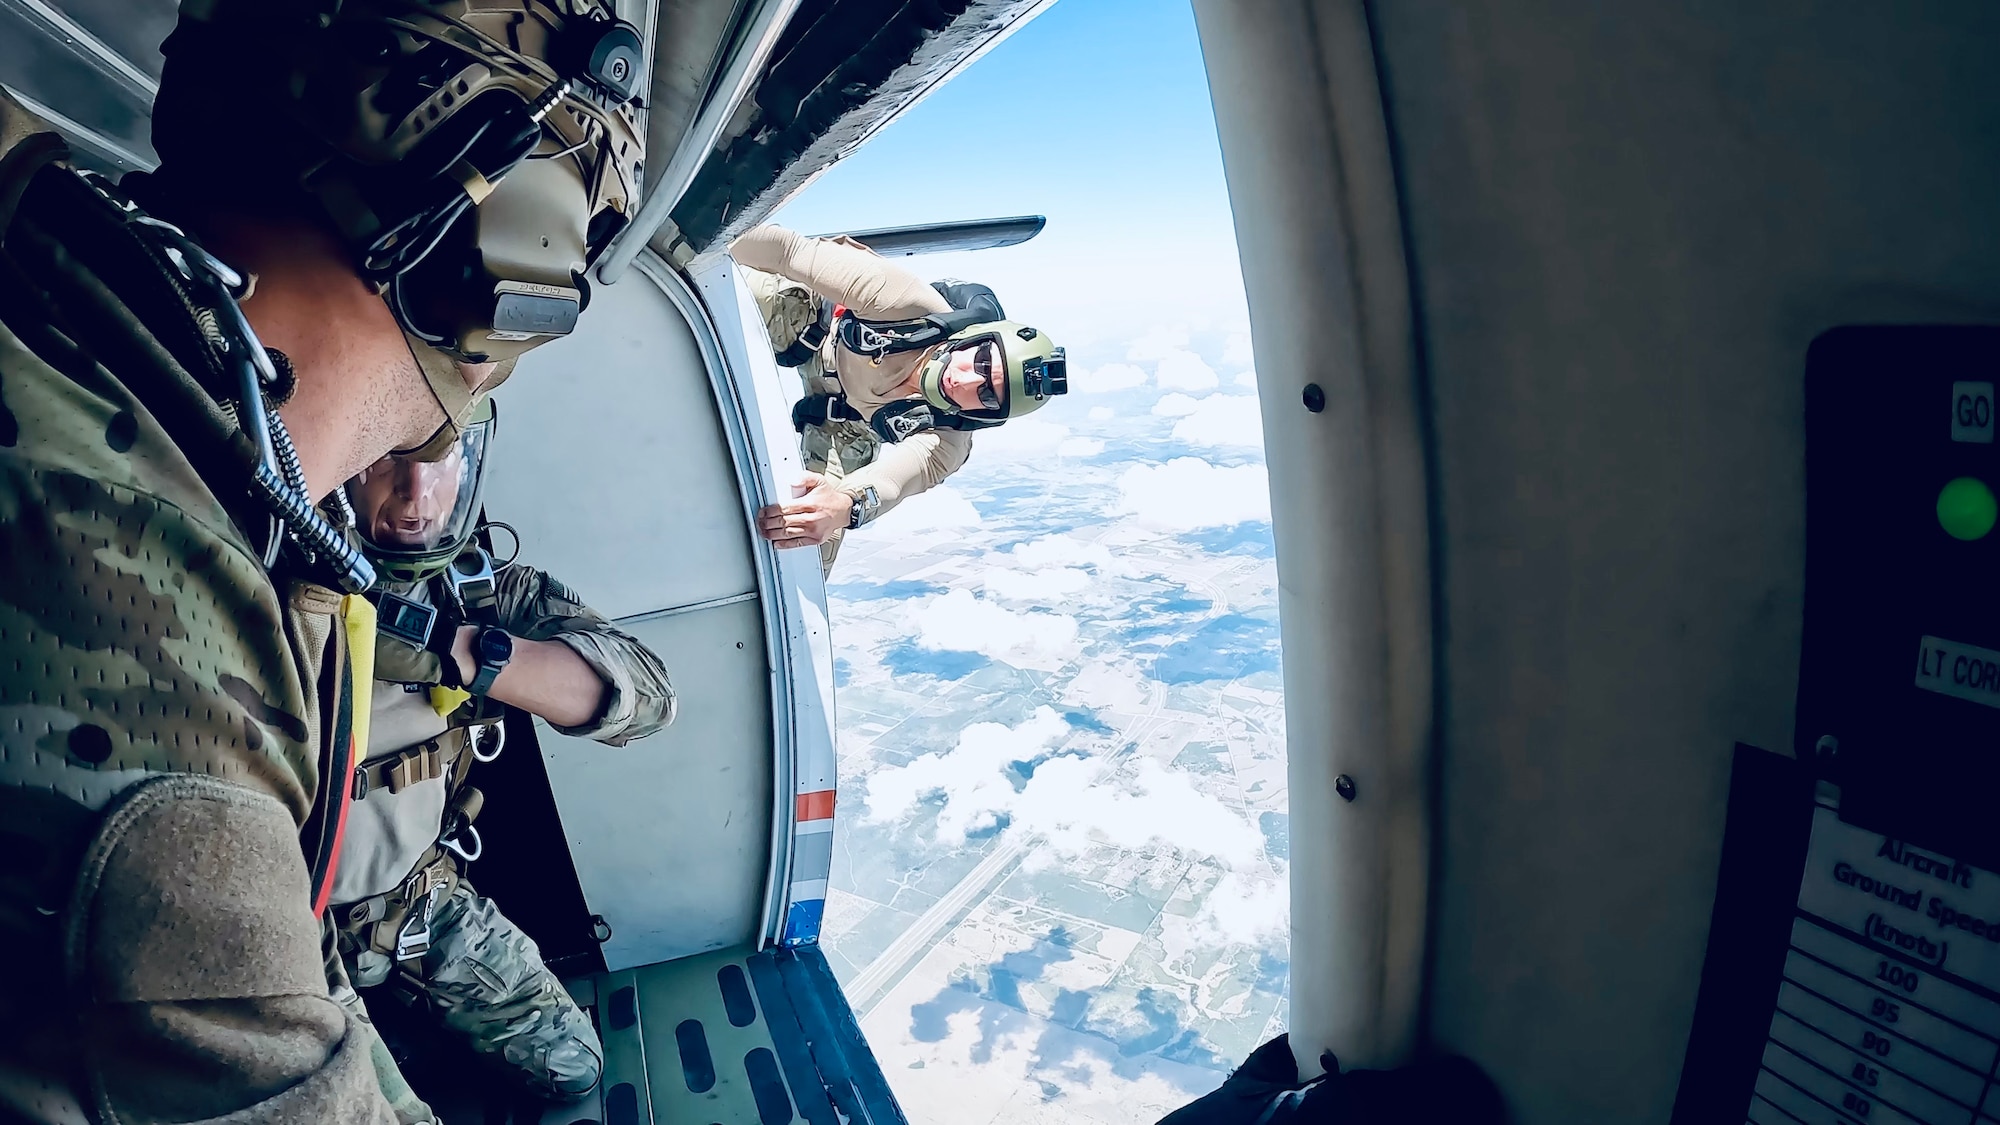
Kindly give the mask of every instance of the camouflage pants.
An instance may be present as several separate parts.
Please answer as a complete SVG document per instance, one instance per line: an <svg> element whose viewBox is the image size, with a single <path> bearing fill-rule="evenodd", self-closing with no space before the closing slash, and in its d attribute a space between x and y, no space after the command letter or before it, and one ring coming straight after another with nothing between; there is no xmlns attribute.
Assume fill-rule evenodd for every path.
<svg viewBox="0 0 2000 1125"><path fill-rule="evenodd" d="M602 1072L602 1048L593 1024L543 962L534 941L461 878L431 920L431 947L420 959L420 982L406 974L396 977L399 987L419 989L433 1016L478 1053L500 1063L540 1096L557 1099L579 1098L595 1086ZM378 977L379 967L368 962L388 960L366 949L357 956L357 977Z"/></svg>

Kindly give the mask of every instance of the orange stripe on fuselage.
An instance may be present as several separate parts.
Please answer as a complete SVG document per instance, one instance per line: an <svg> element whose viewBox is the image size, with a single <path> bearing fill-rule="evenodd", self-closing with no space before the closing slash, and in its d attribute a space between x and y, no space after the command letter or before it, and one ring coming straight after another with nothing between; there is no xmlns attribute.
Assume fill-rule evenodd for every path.
<svg viewBox="0 0 2000 1125"><path fill-rule="evenodd" d="M812 821L832 818L834 814L835 800L835 791L830 789L807 793L797 794L795 806L795 816L798 821Z"/></svg>

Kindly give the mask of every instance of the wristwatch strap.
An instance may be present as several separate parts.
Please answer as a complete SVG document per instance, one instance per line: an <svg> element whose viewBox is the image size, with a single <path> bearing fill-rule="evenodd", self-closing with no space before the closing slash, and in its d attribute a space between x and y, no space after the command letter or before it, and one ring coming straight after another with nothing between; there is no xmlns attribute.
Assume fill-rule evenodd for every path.
<svg viewBox="0 0 2000 1125"><path fill-rule="evenodd" d="M511 660L512 638L499 629L487 628L475 637L473 648L475 657L479 662L475 675L465 689L475 696L484 698L502 670ZM486 640L489 634L499 633L504 639L509 653L497 662L489 662L486 658Z"/></svg>

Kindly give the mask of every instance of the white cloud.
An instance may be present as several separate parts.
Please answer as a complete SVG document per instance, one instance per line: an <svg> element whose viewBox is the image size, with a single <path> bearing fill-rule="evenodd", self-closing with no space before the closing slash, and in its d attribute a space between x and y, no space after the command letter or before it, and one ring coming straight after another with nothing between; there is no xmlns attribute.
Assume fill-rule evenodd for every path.
<svg viewBox="0 0 2000 1125"><path fill-rule="evenodd" d="M1220 361L1226 367L1250 364L1254 362L1254 356L1251 335L1247 332L1237 332L1229 335L1225 343L1224 351Z"/></svg>
<svg viewBox="0 0 2000 1125"><path fill-rule="evenodd" d="M1120 475L1117 513L1133 515L1142 525L1175 530L1228 526L1247 521L1269 521L1270 513L1267 476L1262 464L1221 468L1199 458L1181 457L1160 465L1135 465Z"/></svg>
<svg viewBox="0 0 2000 1125"><path fill-rule="evenodd" d="M1257 384L1256 373L1254 369L1248 369L1237 374L1232 381L1237 386L1256 388Z"/></svg>
<svg viewBox="0 0 2000 1125"><path fill-rule="evenodd" d="M1144 757L1111 764L1090 757L1058 756L1042 761L1018 793L1013 762L1040 759L1056 750L1071 730L1067 721L1046 705L1016 727L988 721L966 726L953 750L923 754L906 765L884 768L868 776L865 820L879 823L900 820L927 799L944 798L937 822L937 843L949 847L963 844L968 833L989 830L1006 818L1009 833L1031 833L1046 843L1029 857L1038 864L1078 856L1104 844L1133 851L1161 841L1191 854L1213 858L1225 868L1253 865L1263 853L1263 836L1244 814L1196 788L1194 775Z"/></svg>
<svg viewBox="0 0 2000 1125"><path fill-rule="evenodd" d="M1016 829L1040 834L1051 847L1037 851L1030 859L1045 861L1082 855L1095 845L1106 844L1132 852L1160 841L1192 854L1209 856L1228 867L1251 864L1261 856L1264 843L1262 833L1239 812L1195 787L1193 774L1144 758L1122 762L1106 776L1102 762L1078 757L1056 757L1041 764L1020 794L1010 793L1003 811L1011 814Z"/></svg>
<svg viewBox="0 0 2000 1125"><path fill-rule="evenodd" d="M1163 914L1161 939L1171 962L1184 954L1210 950L1223 945L1251 945L1284 935L1289 929L1289 888L1285 873L1247 864L1225 872L1203 899L1201 907L1193 916Z"/></svg>
<svg viewBox="0 0 2000 1125"><path fill-rule="evenodd" d="M1113 566L1113 557L1109 549L1100 543L1086 542L1066 534L1057 534L1014 545L1005 555L995 557L1009 559L1014 567L1031 569L1059 566L1088 566L1104 570Z"/></svg>
<svg viewBox="0 0 2000 1125"><path fill-rule="evenodd" d="M1142 385L1147 381L1147 376L1143 369L1129 363L1112 363L1081 373L1071 381L1071 393L1106 393L1128 389Z"/></svg>
<svg viewBox="0 0 2000 1125"><path fill-rule="evenodd" d="M1213 389L1220 383L1214 370L1194 352L1179 350L1161 356L1156 367L1156 380L1161 388L1171 390L1202 391Z"/></svg>
<svg viewBox="0 0 2000 1125"><path fill-rule="evenodd" d="M1201 400L1179 393L1170 393L1161 398L1152 409L1153 415L1169 417L1183 417L1194 414L1199 408Z"/></svg>
<svg viewBox="0 0 2000 1125"><path fill-rule="evenodd" d="M984 581L986 590L997 596L1014 600L1042 602L1061 599L1080 592L1090 586L1091 578L1086 571L1071 567L1054 567L1038 570L1021 570L1009 568L996 568L985 574Z"/></svg>
<svg viewBox="0 0 2000 1125"><path fill-rule="evenodd" d="M977 453L990 457L1005 457L1033 453L1041 453L1056 449L1071 435L1067 426L1035 417L1026 417L1012 420L1001 426L975 433L973 443Z"/></svg>
<svg viewBox="0 0 2000 1125"><path fill-rule="evenodd" d="M977 653L1018 668L1054 671L1076 654L1078 625L1073 615L1037 611L1016 612L977 598L967 590L957 589L913 606L918 645L929 650Z"/></svg>
<svg viewBox="0 0 2000 1125"><path fill-rule="evenodd" d="M1155 327L1152 331L1132 341L1126 357L1133 360L1158 360L1186 349L1190 341L1190 333L1185 325Z"/></svg>
<svg viewBox="0 0 2000 1125"><path fill-rule="evenodd" d="M1100 439L1084 437L1072 437L1062 442L1057 448L1057 453L1064 457L1090 457L1102 453L1106 444Z"/></svg>
<svg viewBox="0 0 2000 1125"><path fill-rule="evenodd" d="M996 722L975 723L962 729L957 745L948 752L923 754L906 765L881 769L868 776L865 821L876 823L897 821L933 795L943 795L945 803L938 820L939 843L954 846L964 843L967 832L989 828L1016 797L1008 772L1012 761L1031 760L1047 752L1070 731L1069 724L1050 707L1042 706L1015 728Z"/></svg>
<svg viewBox="0 0 2000 1125"><path fill-rule="evenodd" d="M1088 420L1095 422L1105 421L1114 417L1116 413L1110 406L1093 406L1088 412Z"/></svg>
<svg viewBox="0 0 2000 1125"><path fill-rule="evenodd" d="M1259 400L1256 396L1233 395L1214 395L1200 401L1199 406L1176 424L1173 431L1174 438L1199 445L1261 448L1263 443Z"/></svg>
<svg viewBox="0 0 2000 1125"><path fill-rule="evenodd" d="M942 485L905 500L870 526L871 532L878 529L896 535L907 535L922 531L975 526L981 522L980 514L971 502L949 485Z"/></svg>

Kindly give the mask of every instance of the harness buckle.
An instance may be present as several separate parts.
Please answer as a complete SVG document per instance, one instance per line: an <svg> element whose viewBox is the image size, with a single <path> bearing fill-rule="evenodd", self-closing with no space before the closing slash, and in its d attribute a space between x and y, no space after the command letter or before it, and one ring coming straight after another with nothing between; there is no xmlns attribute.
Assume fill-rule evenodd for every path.
<svg viewBox="0 0 2000 1125"><path fill-rule="evenodd" d="M439 873L435 865L420 874L426 884L421 903L414 906L397 935L394 960L403 961L422 956L431 946L431 922L447 884L447 879Z"/></svg>

